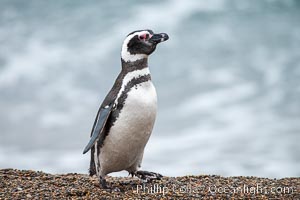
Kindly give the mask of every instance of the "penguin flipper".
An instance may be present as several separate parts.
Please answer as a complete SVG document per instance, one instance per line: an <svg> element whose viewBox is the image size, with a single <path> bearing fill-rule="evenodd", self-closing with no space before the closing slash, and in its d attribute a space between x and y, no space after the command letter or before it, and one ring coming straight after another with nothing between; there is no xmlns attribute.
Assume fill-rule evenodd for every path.
<svg viewBox="0 0 300 200"><path fill-rule="evenodd" d="M90 150L94 144L97 138L99 138L100 135L104 128L108 118L109 117L112 110L113 104L112 102L111 104L104 107L101 106L99 110L95 121L94 124L92 131L91 138L89 142L85 148L83 152L83 154L84 154Z"/></svg>

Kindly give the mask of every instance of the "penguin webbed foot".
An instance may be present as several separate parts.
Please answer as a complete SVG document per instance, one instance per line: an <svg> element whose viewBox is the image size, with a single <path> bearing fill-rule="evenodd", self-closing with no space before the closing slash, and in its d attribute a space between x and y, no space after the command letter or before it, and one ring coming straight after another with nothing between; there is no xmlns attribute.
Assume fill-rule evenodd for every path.
<svg viewBox="0 0 300 200"><path fill-rule="evenodd" d="M105 178L100 176L99 180L100 188L104 189L109 190L112 188L108 187L107 182Z"/></svg>
<svg viewBox="0 0 300 200"><path fill-rule="evenodd" d="M129 172L128 176L134 177L135 175L136 177L136 173L134 172Z"/></svg>
<svg viewBox="0 0 300 200"><path fill-rule="evenodd" d="M122 192L122 190L118 188L119 187L114 188L110 186L108 186L106 179L104 177L100 177L99 181L100 187L100 188L105 190L109 192Z"/></svg>
<svg viewBox="0 0 300 200"><path fill-rule="evenodd" d="M140 171L138 171L134 174L141 179L144 180L148 181L153 180L161 180L161 179L163 176L161 174L153 172L138 170Z"/></svg>

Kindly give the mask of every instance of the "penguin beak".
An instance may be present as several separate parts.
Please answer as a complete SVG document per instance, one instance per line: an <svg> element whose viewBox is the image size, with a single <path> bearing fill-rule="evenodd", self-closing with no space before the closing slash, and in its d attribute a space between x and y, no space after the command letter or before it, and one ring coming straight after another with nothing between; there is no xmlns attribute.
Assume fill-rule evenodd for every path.
<svg viewBox="0 0 300 200"><path fill-rule="evenodd" d="M158 34L154 34L149 40L149 42L156 44L161 43L159 42L163 42L169 39L169 36L165 33L160 33Z"/></svg>

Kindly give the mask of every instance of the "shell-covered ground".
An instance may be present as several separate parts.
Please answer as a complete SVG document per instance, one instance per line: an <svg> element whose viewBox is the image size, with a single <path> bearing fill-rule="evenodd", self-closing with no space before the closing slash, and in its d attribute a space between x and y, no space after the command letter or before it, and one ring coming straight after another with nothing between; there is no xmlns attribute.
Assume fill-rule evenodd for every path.
<svg viewBox="0 0 300 200"><path fill-rule="evenodd" d="M105 190L100 188L98 179L95 177L90 177L85 174L50 174L38 171L7 169L0 169L0 199L300 199L300 178L293 178L273 179L253 177L224 177L212 175L187 176L179 177L164 177L160 180L154 180L147 182L143 182L137 178L127 177L106 177L111 190Z"/></svg>

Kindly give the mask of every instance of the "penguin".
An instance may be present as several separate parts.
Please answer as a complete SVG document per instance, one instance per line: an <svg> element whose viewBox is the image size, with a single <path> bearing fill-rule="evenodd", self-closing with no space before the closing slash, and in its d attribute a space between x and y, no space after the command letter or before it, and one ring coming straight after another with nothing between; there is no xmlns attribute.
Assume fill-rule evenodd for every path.
<svg viewBox="0 0 300 200"><path fill-rule="evenodd" d="M156 34L151 30L137 30L128 34L123 43L121 51L121 64L122 68L113 86L105 98L98 111L92 128L90 140L82 153L84 154L91 150L91 154L89 176L98 175L101 188L109 188L106 183L105 176L110 173L126 170L133 176L148 180L151 179L160 179L162 175L157 173L139 170L142 162L145 147L152 132L156 116L157 108L157 96L155 88L152 82L148 64L148 56L154 52L158 44L169 39L169 36L165 33Z"/></svg>

